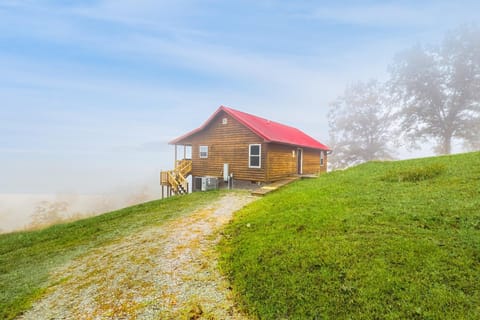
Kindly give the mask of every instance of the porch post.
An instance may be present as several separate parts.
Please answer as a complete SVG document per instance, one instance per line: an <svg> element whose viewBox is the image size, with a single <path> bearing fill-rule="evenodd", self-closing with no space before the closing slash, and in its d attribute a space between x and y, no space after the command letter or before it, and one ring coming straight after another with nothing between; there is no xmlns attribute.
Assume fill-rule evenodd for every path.
<svg viewBox="0 0 480 320"><path fill-rule="evenodd" d="M176 167L177 161L177 144L174 145L175 149L175 153L174 151L175 155L174 164L174 168Z"/></svg>

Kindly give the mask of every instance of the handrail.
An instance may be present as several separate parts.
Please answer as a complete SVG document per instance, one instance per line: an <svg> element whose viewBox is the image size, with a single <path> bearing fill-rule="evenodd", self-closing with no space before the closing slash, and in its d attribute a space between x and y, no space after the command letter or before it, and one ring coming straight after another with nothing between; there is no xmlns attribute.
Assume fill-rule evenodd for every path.
<svg viewBox="0 0 480 320"><path fill-rule="evenodd" d="M192 169L192 161L190 160L184 159L182 160L177 160L175 171L176 171L183 174L181 175L187 175Z"/></svg>
<svg viewBox="0 0 480 320"><path fill-rule="evenodd" d="M176 165L174 170L162 171L160 175L161 185L167 185L172 188L173 192L177 194L183 192L188 189L188 181L186 177L192 170L192 161L188 159L181 160L177 160ZM182 187L182 190L179 188Z"/></svg>

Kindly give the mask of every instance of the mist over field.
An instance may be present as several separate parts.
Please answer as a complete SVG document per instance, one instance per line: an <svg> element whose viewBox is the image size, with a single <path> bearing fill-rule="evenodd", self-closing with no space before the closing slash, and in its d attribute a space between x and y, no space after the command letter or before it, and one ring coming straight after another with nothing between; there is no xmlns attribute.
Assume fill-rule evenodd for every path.
<svg viewBox="0 0 480 320"><path fill-rule="evenodd" d="M0 233L23 230L29 230L44 227L56 223L76 220L86 217L107 212L140 203L160 198L160 189L146 186L137 189L128 191L124 190L113 193L97 194L16 194L0 193Z"/></svg>
<svg viewBox="0 0 480 320"><path fill-rule="evenodd" d="M59 158L43 155L39 157L32 153L19 153L14 157L0 159L4 165L0 170L0 233L42 227L53 223L85 217L160 198L159 174L161 170L172 169L174 158L173 148L165 142L161 146L157 145L150 150L140 149L116 150L88 159L88 155L68 155L68 151ZM28 164L26 158L36 158Z"/></svg>
<svg viewBox="0 0 480 320"><path fill-rule="evenodd" d="M34 229L64 221L69 221L114 210L139 203L161 198L161 191L159 181L159 172L166 169L170 169L173 164L173 155L169 154L167 145L165 154L158 152L154 154L140 152L132 163L117 163L98 160L96 166L92 166L87 163L80 161L74 165L71 161L69 167L62 166L24 169L20 166L12 166L9 172L0 172L1 179L0 184L0 233L26 229Z"/></svg>

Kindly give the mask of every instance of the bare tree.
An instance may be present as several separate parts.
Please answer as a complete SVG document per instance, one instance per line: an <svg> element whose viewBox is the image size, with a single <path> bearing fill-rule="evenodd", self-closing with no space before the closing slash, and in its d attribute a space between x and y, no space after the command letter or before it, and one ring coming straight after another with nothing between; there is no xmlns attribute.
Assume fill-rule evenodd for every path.
<svg viewBox="0 0 480 320"><path fill-rule="evenodd" d="M359 163L376 159L392 159L392 152L389 147L391 119L391 107L387 100L386 91L385 86L374 79L366 83L360 82L346 88L344 94L331 104L328 116L329 122L330 144L333 148L333 153L330 159L333 168L342 168Z"/></svg>
<svg viewBox="0 0 480 320"><path fill-rule="evenodd" d="M470 146L474 146L479 142L480 123L480 30L473 27L462 27L448 34L439 47L426 47L418 45L398 55L390 69L392 93L401 107L400 112L400 131L413 148L418 146L418 142L424 142L433 139L437 144L434 151L438 154L451 154L452 139L460 139Z"/></svg>

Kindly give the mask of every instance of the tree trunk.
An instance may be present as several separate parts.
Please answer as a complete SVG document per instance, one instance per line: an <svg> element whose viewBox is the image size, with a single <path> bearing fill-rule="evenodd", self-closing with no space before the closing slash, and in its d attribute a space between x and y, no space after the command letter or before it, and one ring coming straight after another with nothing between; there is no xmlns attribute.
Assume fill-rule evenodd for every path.
<svg viewBox="0 0 480 320"><path fill-rule="evenodd" d="M452 135L450 134L445 134L442 139L440 154L451 154L451 145Z"/></svg>

